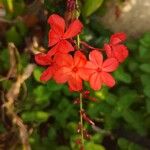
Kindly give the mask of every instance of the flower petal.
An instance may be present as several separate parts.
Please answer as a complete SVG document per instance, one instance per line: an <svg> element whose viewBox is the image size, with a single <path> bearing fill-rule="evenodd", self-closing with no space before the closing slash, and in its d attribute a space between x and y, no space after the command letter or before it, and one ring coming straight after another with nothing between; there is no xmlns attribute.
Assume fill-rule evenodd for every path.
<svg viewBox="0 0 150 150"><path fill-rule="evenodd" d="M42 74L40 78L41 81L47 81L51 79L53 75L54 71L54 70L53 66L51 66L47 68Z"/></svg>
<svg viewBox="0 0 150 150"><path fill-rule="evenodd" d="M99 67L93 63L94 62L88 61L87 62L85 66L85 68L95 70Z"/></svg>
<svg viewBox="0 0 150 150"><path fill-rule="evenodd" d="M51 57L50 58L47 54L41 53L35 55L35 60L37 64L45 66L48 65L50 65L52 60Z"/></svg>
<svg viewBox="0 0 150 150"><path fill-rule="evenodd" d="M117 60L118 59L113 58L109 58L105 60L102 66L102 71L107 72L111 72L117 69L117 68L119 64Z"/></svg>
<svg viewBox="0 0 150 150"><path fill-rule="evenodd" d="M69 53L69 52L74 50L74 47L66 40L62 40L54 46L51 50L49 50L47 54L50 56L52 56L56 54L57 53L61 53L65 54Z"/></svg>
<svg viewBox="0 0 150 150"><path fill-rule="evenodd" d="M90 76L94 71L94 70L89 69L82 67L84 68L79 68L77 74L78 72L78 74L83 80L88 81Z"/></svg>
<svg viewBox="0 0 150 150"><path fill-rule="evenodd" d="M48 34L49 38L49 46L53 46L54 45L60 41L61 36L55 32L55 31L51 29L49 32L49 36Z"/></svg>
<svg viewBox="0 0 150 150"><path fill-rule="evenodd" d="M102 82L101 77L99 73L95 73L90 76L90 80L89 80L91 88L95 90L99 90L101 88Z"/></svg>
<svg viewBox="0 0 150 150"><path fill-rule="evenodd" d="M90 61L86 61L88 62L82 67L78 69L78 73L83 80L88 81L90 76L91 76L91 74L95 73L97 69L97 66L91 62Z"/></svg>
<svg viewBox="0 0 150 150"><path fill-rule="evenodd" d="M68 28L63 37L65 39L71 38L75 36L80 33L83 27L82 23L77 19L78 20L73 21Z"/></svg>
<svg viewBox="0 0 150 150"><path fill-rule="evenodd" d="M69 54L64 54L58 53L60 54L56 54L54 58L55 61L58 66L66 66L71 68L73 65L73 59L71 55Z"/></svg>
<svg viewBox="0 0 150 150"><path fill-rule="evenodd" d="M113 34L110 39L110 43L114 45L118 44L126 40L126 34L122 32L118 32L118 33Z"/></svg>
<svg viewBox="0 0 150 150"><path fill-rule="evenodd" d="M52 30L53 29L57 34L62 35L63 35L63 34L65 30L65 22L63 18L56 14L51 15L48 19L48 23L50 24Z"/></svg>
<svg viewBox="0 0 150 150"><path fill-rule="evenodd" d="M47 55L51 57L57 53L58 52L59 44L58 42L57 44L48 51Z"/></svg>
<svg viewBox="0 0 150 150"><path fill-rule="evenodd" d="M82 81L78 74L74 73L73 72L69 78L68 82L70 90L73 91L81 91L82 89Z"/></svg>
<svg viewBox="0 0 150 150"><path fill-rule="evenodd" d="M113 57L112 49L110 45L108 44L104 44L104 49L108 58Z"/></svg>
<svg viewBox="0 0 150 150"><path fill-rule="evenodd" d="M96 65L97 67L101 67L102 65L103 59L103 55L101 54L102 53L96 50L92 50L94 51L90 52L89 57L90 61Z"/></svg>
<svg viewBox="0 0 150 150"><path fill-rule="evenodd" d="M57 83L66 83L64 82L68 81L69 76L71 73L71 69L67 67L63 67L59 68L56 72L55 71L54 78Z"/></svg>
<svg viewBox="0 0 150 150"><path fill-rule="evenodd" d="M108 73L104 72L99 73L101 74L102 82L109 87L113 87L115 85L115 81L113 77Z"/></svg>
<svg viewBox="0 0 150 150"><path fill-rule="evenodd" d="M76 51L74 55L74 65L77 67L82 67L86 64L86 60L87 60L84 54L79 51Z"/></svg>
<svg viewBox="0 0 150 150"><path fill-rule="evenodd" d="M128 57L128 51L126 47L127 46L121 45L117 45L113 47L113 52L116 59L121 63Z"/></svg>
<svg viewBox="0 0 150 150"><path fill-rule="evenodd" d="M59 44L59 46L58 51L62 53L69 53L70 51L74 51L74 47L71 45L71 43L66 40L62 40Z"/></svg>

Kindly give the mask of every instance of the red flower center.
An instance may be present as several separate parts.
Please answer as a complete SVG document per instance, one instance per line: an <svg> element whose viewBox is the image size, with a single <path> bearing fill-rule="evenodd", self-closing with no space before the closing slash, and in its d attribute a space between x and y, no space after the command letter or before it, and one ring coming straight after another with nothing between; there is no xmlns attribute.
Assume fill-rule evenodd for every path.
<svg viewBox="0 0 150 150"><path fill-rule="evenodd" d="M75 66L72 70L73 72L77 72L78 70L77 66L76 68Z"/></svg>
<svg viewBox="0 0 150 150"><path fill-rule="evenodd" d="M103 70L101 68L97 68L97 72L101 72Z"/></svg>

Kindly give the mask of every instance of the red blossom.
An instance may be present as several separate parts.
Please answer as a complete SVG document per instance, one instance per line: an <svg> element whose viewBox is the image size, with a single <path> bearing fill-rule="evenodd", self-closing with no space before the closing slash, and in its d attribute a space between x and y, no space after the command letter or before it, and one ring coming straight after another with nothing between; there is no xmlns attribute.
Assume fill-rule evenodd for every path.
<svg viewBox="0 0 150 150"><path fill-rule="evenodd" d="M118 62L122 63L127 57L128 56L128 52L127 47L122 44L120 44L126 40L126 34L124 33L120 33L122 32L114 34L113 34L110 39L110 43L109 44L105 44L104 47L104 48L106 52L107 57L109 58L113 58L113 57L117 59L118 61Z"/></svg>
<svg viewBox="0 0 150 150"><path fill-rule="evenodd" d="M57 66L53 59L48 55L43 53L40 53L35 55L35 60L37 64L44 66L48 66L48 67L42 74L40 78L41 81L47 81L51 79L53 75L56 71L57 70Z"/></svg>
<svg viewBox="0 0 150 150"><path fill-rule="evenodd" d="M95 90L99 90L101 88L102 84L104 84L110 87L114 86L115 85L115 81L111 75L110 76L110 72L111 72L117 69L118 65L118 61L114 58L110 58L106 59L103 63L103 57L102 53L96 50L93 50L89 55L89 60L91 60L87 62L85 66L82 70L82 74L85 74L84 79L89 81L91 88Z"/></svg>
<svg viewBox="0 0 150 150"><path fill-rule="evenodd" d="M84 66L86 63L86 58L83 53L79 52L81 51L76 51L74 55L74 59L70 54L58 54L56 60L56 62L59 67L58 71L54 74L54 79L55 79L57 83L63 83L68 82L70 90L73 91L78 91L82 90L82 74L81 70Z"/></svg>
<svg viewBox="0 0 150 150"><path fill-rule="evenodd" d="M53 46L51 50L48 53L48 55L52 56L58 52L63 53L67 53L71 51L74 51L74 46L73 48L72 44L67 40L74 37L81 32L81 31L83 27L82 23L77 19L72 22L66 30L65 20L63 18L56 14L54 14L49 17L48 21L49 25L50 23L51 29L49 32L49 45L50 47Z"/></svg>

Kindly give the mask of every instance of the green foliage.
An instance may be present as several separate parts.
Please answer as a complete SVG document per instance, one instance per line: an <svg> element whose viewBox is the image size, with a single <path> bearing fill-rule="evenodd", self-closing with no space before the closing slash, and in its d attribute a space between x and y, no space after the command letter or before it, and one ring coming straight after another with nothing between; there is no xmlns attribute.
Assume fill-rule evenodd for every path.
<svg viewBox="0 0 150 150"><path fill-rule="evenodd" d="M93 102L84 98L84 108L89 116L93 120L100 129L96 132L92 128L92 127L85 124L86 127L92 135L91 140L86 142L86 150L103 150L108 149L104 140L107 138L108 142L112 141L112 146L119 150L145 150L145 148L141 146L136 144L131 140L122 137L120 138L110 138L115 136L115 130L121 127L125 130L132 131L135 135L149 138L150 128L150 60L150 33L146 33L138 39L132 39L126 42L126 44L129 49L129 57L125 63L126 64L120 66L113 75L115 77L117 85L111 89L104 87L99 91L91 91L91 97L95 97L97 101ZM19 97L16 101L15 106L15 110L23 120L33 131L30 136L29 140L33 150L77 150L78 146L74 143L79 137L76 131L79 120L79 106L72 104L75 98L79 97L79 93L73 93L69 91L67 85L56 84L55 81L51 80L46 83L41 83L40 77L45 68L36 66L31 77L26 81L25 85L21 87L21 91ZM105 41L107 43L112 32L107 29L97 22L96 16L94 16L94 12L101 8L103 0L86 0L81 4L82 8L82 16L83 20L88 19L84 16L89 16L93 14L93 17L89 18L89 25L87 20L85 23L85 28L81 38L96 47L101 47ZM30 52L25 50L26 46L25 41L26 38L32 39L35 33L33 28L28 28L23 21L17 20L8 26L5 33L2 38L7 42L14 42L18 47L18 63L16 67L19 73L30 63L34 63L34 59ZM9 1L10 5L4 0L2 1L7 9L7 14L6 19L14 20L24 12L25 8L25 1L19 0L13 1ZM6 43L1 40L0 61L1 65L0 70L0 78L5 77L9 71L10 67L8 48L6 47ZM61 0L56 1L52 0L45 0L44 5L50 14L51 12L63 13L65 8L65 3ZM13 76L8 80L0 81L0 89L6 93L15 81ZM41 28L43 32L42 37L43 38L40 42L41 46L45 43L43 35L47 36L47 25L44 26L46 20L43 22L35 25L36 28ZM0 133L5 134L7 128L1 123L0 126ZM85 84L87 89L89 89L89 85ZM13 12L9 13L12 8ZM36 36L41 33L37 32Z"/></svg>
<svg viewBox="0 0 150 150"><path fill-rule="evenodd" d="M83 15L85 16L89 16L93 13L102 5L103 1L104 0L91 0L93 1L89 0L85 0L84 3L82 10Z"/></svg>
<svg viewBox="0 0 150 150"><path fill-rule="evenodd" d="M88 142L85 147L86 150L92 150L90 149L95 150L104 150L106 149L102 146L98 144L95 144L91 142Z"/></svg>

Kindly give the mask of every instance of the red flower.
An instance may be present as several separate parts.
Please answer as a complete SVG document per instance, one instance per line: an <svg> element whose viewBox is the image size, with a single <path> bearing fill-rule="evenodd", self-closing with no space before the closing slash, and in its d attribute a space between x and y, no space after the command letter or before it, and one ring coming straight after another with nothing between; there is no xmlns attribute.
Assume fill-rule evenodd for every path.
<svg viewBox="0 0 150 150"><path fill-rule="evenodd" d="M47 81L51 79L53 75L56 71L57 70L57 66L55 62L54 63L54 59L53 61L52 58L46 54L42 53L37 54L35 56L35 60L37 64L44 66L48 66L48 67L42 74L40 78L41 81Z"/></svg>
<svg viewBox="0 0 150 150"><path fill-rule="evenodd" d="M57 65L60 67L56 73L54 75L54 79L55 79L57 83L63 83L68 82L70 90L73 91L78 91L82 90L82 74L81 69L86 63L86 57L80 51L76 51L74 55L74 59L71 55L67 54L58 54L56 60Z"/></svg>
<svg viewBox="0 0 150 150"><path fill-rule="evenodd" d="M113 57L117 59L118 61L118 62L122 63L127 57L128 55L128 51L126 47L127 46L122 45L124 44L119 44L122 42L126 40L126 34L124 33L117 33L113 35L112 35L110 39L110 43L109 44L105 44L104 47L104 48L106 52L107 57L109 58L113 58Z"/></svg>
<svg viewBox="0 0 150 150"><path fill-rule="evenodd" d="M74 48L68 40L68 39L72 38L81 32L81 31L83 27L82 23L77 19L72 22L69 26L67 30L66 28L65 21L63 18L56 14L54 14L49 17L48 21L49 25L50 23L51 29L49 32L49 46L54 46L48 53L48 55L52 55L51 56L58 52L65 53L67 53L74 50Z"/></svg>
<svg viewBox="0 0 150 150"><path fill-rule="evenodd" d="M118 61L114 58L110 58L106 59L103 63L103 56L100 51L94 50L89 54L89 60L91 60L87 62L84 69L82 69L82 75L84 72L85 77L84 79L89 81L91 88L95 90L99 90L101 88L102 84L106 84L107 86L111 87L115 85L115 81L111 75L108 73L117 69L118 65Z"/></svg>

